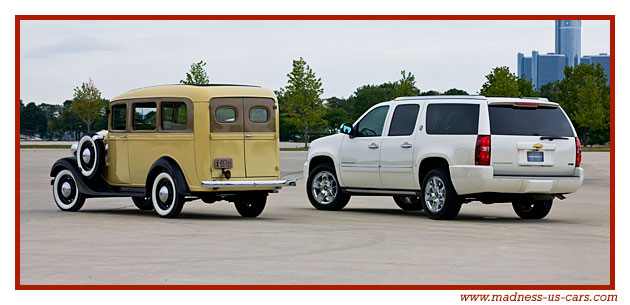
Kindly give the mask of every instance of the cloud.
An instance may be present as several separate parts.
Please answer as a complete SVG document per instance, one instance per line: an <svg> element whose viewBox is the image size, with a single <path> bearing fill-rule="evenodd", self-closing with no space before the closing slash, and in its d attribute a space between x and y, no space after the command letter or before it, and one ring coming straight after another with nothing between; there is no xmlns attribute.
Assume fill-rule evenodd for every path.
<svg viewBox="0 0 630 305"><path fill-rule="evenodd" d="M86 53L118 50L120 46L103 42L98 37L81 35L65 39L58 43L44 46L32 49L25 52L25 57L31 59L41 59L63 54L76 53Z"/></svg>

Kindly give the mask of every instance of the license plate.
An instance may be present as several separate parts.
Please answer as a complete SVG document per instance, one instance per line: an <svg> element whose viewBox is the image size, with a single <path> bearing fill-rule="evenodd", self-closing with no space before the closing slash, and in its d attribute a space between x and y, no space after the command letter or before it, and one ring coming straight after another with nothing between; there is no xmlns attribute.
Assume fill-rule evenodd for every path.
<svg viewBox="0 0 630 305"><path fill-rule="evenodd" d="M544 162L544 153L541 151L529 151L531 152L527 152L527 161L530 162Z"/></svg>
<svg viewBox="0 0 630 305"><path fill-rule="evenodd" d="M233 162L232 158L216 158L215 161L215 168L222 169L229 169L233 167Z"/></svg>

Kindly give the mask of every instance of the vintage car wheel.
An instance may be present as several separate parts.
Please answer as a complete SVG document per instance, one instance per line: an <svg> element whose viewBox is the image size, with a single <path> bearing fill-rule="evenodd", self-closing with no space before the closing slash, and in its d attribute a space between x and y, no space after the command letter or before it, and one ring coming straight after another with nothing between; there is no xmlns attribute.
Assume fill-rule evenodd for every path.
<svg viewBox="0 0 630 305"><path fill-rule="evenodd" d="M153 203L151 199L150 198L138 197L132 197L132 200L134 204L138 209L143 210L153 210Z"/></svg>
<svg viewBox="0 0 630 305"><path fill-rule="evenodd" d="M80 210L84 203L86 198L79 190L77 184L76 179L70 170L65 169L58 172L55 177L53 185L53 194L55 202L61 211L70 211L72 212Z"/></svg>
<svg viewBox="0 0 630 305"><path fill-rule="evenodd" d="M266 206L267 194L247 196L237 199L234 203L236 209L240 215L244 217L253 218L259 216L262 212Z"/></svg>
<svg viewBox="0 0 630 305"><path fill-rule="evenodd" d="M428 172L423 181L422 195L421 199L423 203L423 208L426 214L432 219L447 220L455 218L459 212L461 207L461 203L451 181L447 170L442 168L435 168Z"/></svg>
<svg viewBox="0 0 630 305"><path fill-rule="evenodd" d="M169 218L174 218L179 216L185 202L185 198L178 193L174 178L170 171L164 170L157 175L153 181L152 186L151 197L154 209L160 217Z"/></svg>
<svg viewBox="0 0 630 305"><path fill-rule="evenodd" d="M411 211L418 211L423 209L423 205L422 201L419 196L393 196L393 198L395 202L402 210Z"/></svg>
<svg viewBox="0 0 630 305"><path fill-rule="evenodd" d="M328 210L335 211L343 209L349 201L351 196L342 191L337 179L335 171L332 165L326 163L316 166L310 173L306 185L308 198L311 204L318 210Z"/></svg>
<svg viewBox="0 0 630 305"><path fill-rule="evenodd" d="M82 175L89 179L96 177L100 172L104 164L104 145L101 139L94 140L91 136L84 136L80 141L77 148L77 163Z"/></svg>
<svg viewBox="0 0 630 305"><path fill-rule="evenodd" d="M532 198L522 198L524 199L515 200L512 204L514 210L519 217L523 219L541 219L547 216L551 209L552 205L553 199L549 200L535 200Z"/></svg>

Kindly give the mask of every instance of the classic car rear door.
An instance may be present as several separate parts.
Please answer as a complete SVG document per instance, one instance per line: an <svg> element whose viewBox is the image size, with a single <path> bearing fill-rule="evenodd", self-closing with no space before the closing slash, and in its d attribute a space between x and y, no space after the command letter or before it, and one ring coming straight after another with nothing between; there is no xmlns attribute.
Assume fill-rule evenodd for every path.
<svg viewBox="0 0 630 305"><path fill-rule="evenodd" d="M241 178L246 177L245 168L244 130L243 122L245 114L243 107L243 98L239 97L233 97L225 98L214 98L210 100L210 138L211 170L213 178L223 177L222 169L217 168L216 159L222 160L231 159L233 166L229 169L233 178Z"/></svg>
<svg viewBox="0 0 630 305"><path fill-rule="evenodd" d="M275 101L270 98L263 98L247 97L243 99L243 107L244 111L243 120L245 134L244 139L246 174L247 177L275 177L279 175L278 144L278 140L276 136L276 110Z"/></svg>

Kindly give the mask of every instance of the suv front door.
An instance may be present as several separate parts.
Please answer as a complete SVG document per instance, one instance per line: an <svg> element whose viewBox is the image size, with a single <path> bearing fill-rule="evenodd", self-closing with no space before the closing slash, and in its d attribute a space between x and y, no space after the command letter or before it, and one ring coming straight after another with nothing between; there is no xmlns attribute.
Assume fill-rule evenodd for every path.
<svg viewBox="0 0 630 305"><path fill-rule="evenodd" d="M363 188L382 188L382 184L379 175L379 166L380 148L382 137L382 133L389 106L381 106L373 109L362 118L355 126L356 134L352 137L344 137L341 148L340 159L340 176L344 183L348 187Z"/></svg>
<svg viewBox="0 0 630 305"><path fill-rule="evenodd" d="M380 154L380 178L383 188L388 189L415 189L413 170L414 133L415 132L420 109L420 104L400 104L394 110L387 136L383 137Z"/></svg>

